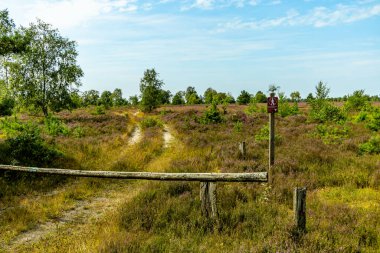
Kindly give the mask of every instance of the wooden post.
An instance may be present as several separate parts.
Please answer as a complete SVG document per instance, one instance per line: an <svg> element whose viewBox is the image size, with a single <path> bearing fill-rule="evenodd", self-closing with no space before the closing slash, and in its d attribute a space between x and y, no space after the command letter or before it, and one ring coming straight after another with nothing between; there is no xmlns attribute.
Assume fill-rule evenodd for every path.
<svg viewBox="0 0 380 253"><path fill-rule="evenodd" d="M246 144L243 140L243 142L239 143L239 148L241 155L244 160L246 159Z"/></svg>
<svg viewBox="0 0 380 253"><path fill-rule="evenodd" d="M269 168L268 172L269 176L269 182L271 183L273 182L272 178L273 172L273 167L275 159L275 112L272 111L269 115ZM271 93L270 96L271 97L273 98L275 95L275 93Z"/></svg>
<svg viewBox="0 0 380 253"><path fill-rule="evenodd" d="M294 191L293 207L295 214L294 212L295 225L296 229L301 232L306 232L306 188L295 188Z"/></svg>
<svg viewBox="0 0 380 253"><path fill-rule="evenodd" d="M200 189L201 209L202 215L206 217L210 217L215 218L218 216L217 205L216 184L215 182L200 182Z"/></svg>

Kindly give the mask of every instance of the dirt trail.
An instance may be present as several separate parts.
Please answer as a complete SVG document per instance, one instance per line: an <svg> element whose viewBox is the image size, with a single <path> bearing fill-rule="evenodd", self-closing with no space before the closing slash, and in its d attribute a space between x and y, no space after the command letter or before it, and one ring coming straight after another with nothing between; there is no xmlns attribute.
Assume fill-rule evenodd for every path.
<svg viewBox="0 0 380 253"><path fill-rule="evenodd" d="M131 200L144 188L135 186L137 185L132 183L128 184L122 185L124 186L118 185L113 187L113 188L103 192L96 197L86 200L78 202L76 206L71 210L64 212L61 217L41 224L35 228L19 235L3 248L0 248L8 252L13 252L17 251L17 247L22 245L35 243L51 234L55 233L56 234L68 224L83 224L100 219L108 213L117 209L121 204Z"/></svg>
<svg viewBox="0 0 380 253"><path fill-rule="evenodd" d="M15 252L21 246L29 245L36 243L50 235L59 233L59 231L66 229L66 232L70 232L69 229L73 230L79 224L84 224L104 218L109 213L116 210L121 204L131 200L140 192L144 190L147 184L135 182L130 183L110 185L108 189L105 190L96 196L89 199L78 202L74 208L63 213L58 219L50 220L39 225L35 228L19 235L12 240L8 245L0 245L0 251L4 250L7 252ZM167 125L164 125L163 140L164 138L163 148L167 148L170 146L174 139L170 129ZM141 140L142 136L141 128L137 125L128 144L129 146L137 143ZM151 163L155 168L154 164L160 160L160 157ZM162 158L167 160L164 155ZM71 224L76 226L67 226Z"/></svg>
<svg viewBox="0 0 380 253"><path fill-rule="evenodd" d="M174 137L171 132L171 129L166 125L164 125L163 135L164 143L163 147L166 148L170 147L170 146L172 143L174 139Z"/></svg>
<svg viewBox="0 0 380 253"><path fill-rule="evenodd" d="M142 132L140 126L136 125L135 129L134 129L130 138L128 142L129 145L133 145L140 142L142 138Z"/></svg>

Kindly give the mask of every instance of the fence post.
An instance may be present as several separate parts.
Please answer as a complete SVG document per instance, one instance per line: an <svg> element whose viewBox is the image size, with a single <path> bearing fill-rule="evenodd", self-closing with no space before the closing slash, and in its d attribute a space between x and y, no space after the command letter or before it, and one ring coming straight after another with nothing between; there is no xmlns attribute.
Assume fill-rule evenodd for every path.
<svg viewBox="0 0 380 253"><path fill-rule="evenodd" d="M217 202L216 183L214 182L200 182L200 191L201 209L202 215L206 217L210 217L215 218L218 216L217 206Z"/></svg>
<svg viewBox="0 0 380 253"><path fill-rule="evenodd" d="M295 188L294 191L293 207L295 214L294 212L295 225L296 229L301 232L306 232L306 188Z"/></svg>
<svg viewBox="0 0 380 253"><path fill-rule="evenodd" d="M269 178L269 182L272 183L273 181L273 167L275 159L275 112L273 111L269 113L269 131L270 129L269 136ZM274 99L275 93L270 93L270 97Z"/></svg>
<svg viewBox="0 0 380 253"><path fill-rule="evenodd" d="M244 142L239 143L239 148L241 155L244 160L246 159L246 142L242 141Z"/></svg>

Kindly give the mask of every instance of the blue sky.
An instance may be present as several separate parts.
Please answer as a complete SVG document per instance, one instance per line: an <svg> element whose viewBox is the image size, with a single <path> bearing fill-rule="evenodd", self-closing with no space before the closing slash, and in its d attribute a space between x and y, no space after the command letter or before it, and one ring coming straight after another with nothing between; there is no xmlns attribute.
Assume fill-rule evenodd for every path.
<svg viewBox="0 0 380 253"><path fill-rule="evenodd" d="M371 95L380 94L380 1L368 0L337 1L329 0L308 0L292 1L270 0L163 0L159 1L123 0L0 0L0 9L7 8L17 25L25 25L39 18L59 29L62 35L78 42L78 61L84 72L81 90L97 89L101 91L122 88L125 97L139 93L139 83L144 71L148 68L155 68L165 83L164 88L175 92L193 85L201 95L209 86L219 91L230 92L236 96L244 89L252 93L262 90L266 92L269 84L277 84L288 96L291 91L299 90L304 97L310 92L314 92L315 85L322 79L331 89L331 96L340 96L351 93L355 90L362 89Z"/></svg>

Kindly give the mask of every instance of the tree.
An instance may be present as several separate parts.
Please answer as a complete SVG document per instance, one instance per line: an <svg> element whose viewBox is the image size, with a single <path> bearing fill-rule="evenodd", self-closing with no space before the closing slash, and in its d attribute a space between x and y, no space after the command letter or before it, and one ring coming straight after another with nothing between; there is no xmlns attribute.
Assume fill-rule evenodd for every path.
<svg viewBox="0 0 380 253"><path fill-rule="evenodd" d="M171 92L168 90L164 91L166 90L160 90L160 104L170 104L170 100L172 96Z"/></svg>
<svg viewBox="0 0 380 253"><path fill-rule="evenodd" d="M141 99L140 104L142 111L146 112L150 112L157 107L160 103L160 92L161 88L164 84L163 81L158 79L159 74L156 72L154 68L152 69L147 69L144 73L144 75L140 82Z"/></svg>
<svg viewBox="0 0 380 253"><path fill-rule="evenodd" d="M19 31L15 29L15 25L13 21L9 16L8 10L0 10L0 56L5 56L9 54L15 53L19 53L24 52L29 42L27 37L21 35Z"/></svg>
<svg viewBox="0 0 380 253"><path fill-rule="evenodd" d="M255 101L258 103L267 103L267 97L262 91L258 91L255 96Z"/></svg>
<svg viewBox="0 0 380 253"><path fill-rule="evenodd" d="M129 99L129 103L133 106L137 106L139 103L139 99L137 95L133 95L135 96L130 96Z"/></svg>
<svg viewBox="0 0 380 253"><path fill-rule="evenodd" d="M190 86L186 89L185 95L186 103L187 104L200 104L201 102L201 100L196 91L194 87Z"/></svg>
<svg viewBox="0 0 380 253"><path fill-rule="evenodd" d="M182 91L177 92L173 97L172 102L173 105L180 105L185 104L185 101L183 97L184 96L184 92Z"/></svg>
<svg viewBox="0 0 380 253"><path fill-rule="evenodd" d="M299 91L295 91L290 94L290 95L292 102L299 102L301 100L301 96Z"/></svg>
<svg viewBox="0 0 380 253"><path fill-rule="evenodd" d="M204 93L204 100L205 104L211 104L213 102L214 98L217 94L217 91L211 88L208 88Z"/></svg>
<svg viewBox="0 0 380 253"><path fill-rule="evenodd" d="M315 99L318 100L326 100L328 97L328 93L329 95L330 89L321 81L320 81L315 88L316 90Z"/></svg>
<svg viewBox="0 0 380 253"><path fill-rule="evenodd" d="M111 92L106 90L107 91L103 91L102 93L99 101L102 106L103 104L105 108L108 108L113 106L112 98L112 94Z"/></svg>
<svg viewBox="0 0 380 253"><path fill-rule="evenodd" d="M77 65L76 58L78 54L76 50L76 43L65 38L59 34L58 30L54 29L50 25L38 20L36 24L31 24L30 27L21 29L22 35L30 39L30 43L24 53L18 57L16 57L14 62L9 63L12 86L21 103L27 106L32 106L34 109L41 110L46 117L50 110L58 111L65 108L70 109L71 105L71 98L70 93L74 91L74 87L80 86L80 77L84 76L81 68Z"/></svg>
<svg viewBox="0 0 380 253"><path fill-rule="evenodd" d="M243 90L242 90L240 94L237 98L237 103L242 105L243 104L245 105L249 103L251 99L251 93L250 95L247 91Z"/></svg>
<svg viewBox="0 0 380 253"><path fill-rule="evenodd" d="M85 106L92 105L97 105L99 101L100 96L99 95L99 91L93 90L88 90L90 91L85 91L82 96L82 99Z"/></svg>
<svg viewBox="0 0 380 253"><path fill-rule="evenodd" d="M308 101L310 101L314 100L314 97L312 93L309 93L306 99Z"/></svg>
<svg viewBox="0 0 380 253"><path fill-rule="evenodd" d="M112 93L111 97L113 106L121 106L127 104L127 102L122 96L122 90L120 88L116 88Z"/></svg>

